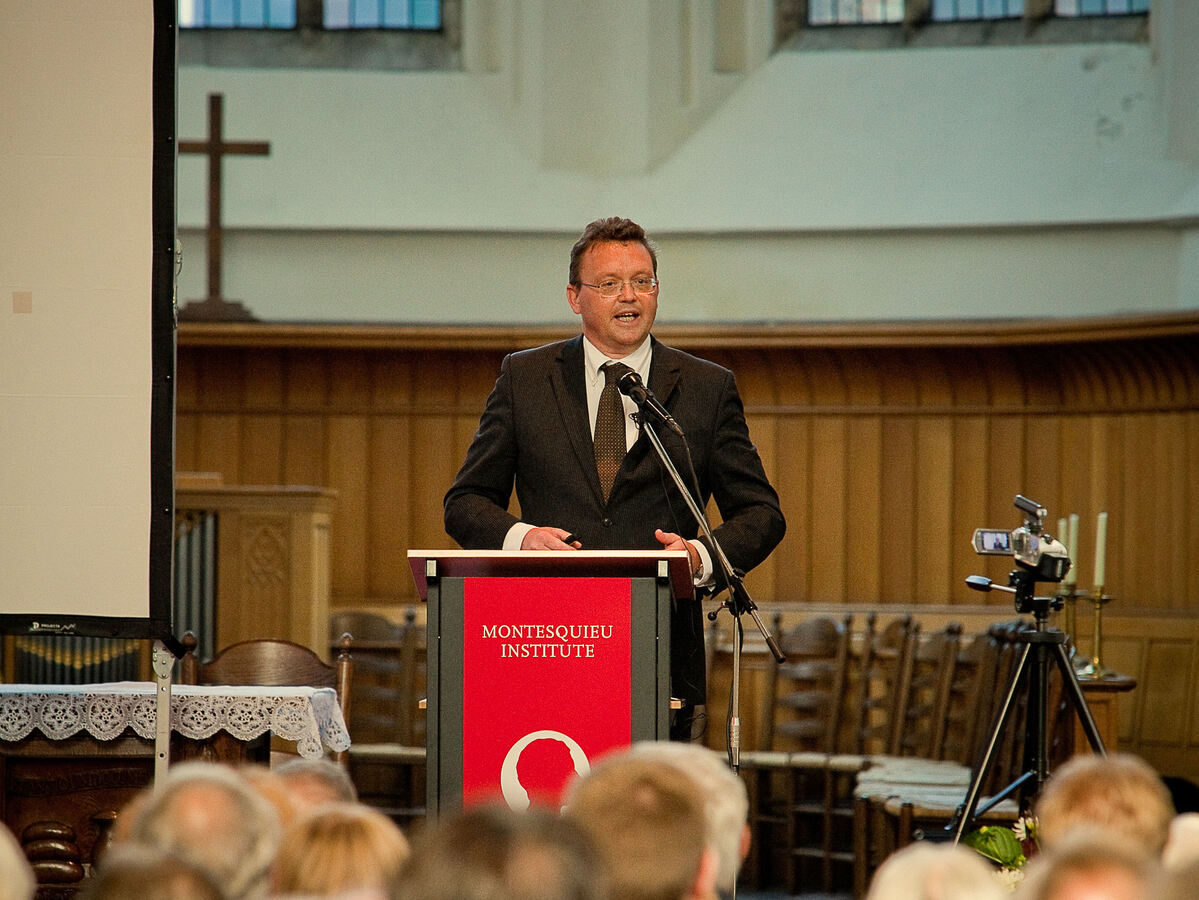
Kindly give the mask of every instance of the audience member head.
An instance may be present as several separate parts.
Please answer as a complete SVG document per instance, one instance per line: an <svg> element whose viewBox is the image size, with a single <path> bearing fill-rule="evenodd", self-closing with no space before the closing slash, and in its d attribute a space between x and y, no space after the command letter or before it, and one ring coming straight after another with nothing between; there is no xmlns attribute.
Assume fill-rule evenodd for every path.
<svg viewBox="0 0 1199 900"><path fill-rule="evenodd" d="M355 891L373 892L385 897L393 890L400 868L409 855L408 842L396 824L381 812L358 803L330 802L308 809L283 833L276 856L272 874L272 886L274 894L331 897Z"/></svg>
<svg viewBox="0 0 1199 900"><path fill-rule="evenodd" d="M211 874L171 853L143 845L129 844L114 847L105 854L102 862L84 883L79 896L80 900L123 900L152 897L156 900L226 900L227 896Z"/></svg>
<svg viewBox="0 0 1199 900"><path fill-rule="evenodd" d="M703 746L675 741L646 741L635 743L629 752L637 758L656 759L682 769L694 779L704 794L708 842L718 855L717 886L723 892L732 892L741 864L749 850L750 832L748 824L748 796L744 782L729 767L721 754Z"/></svg>
<svg viewBox="0 0 1199 900"><path fill-rule="evenodd" d="M1139 847L1104 832L1080 827L1032 859L1027 866L1027 876L1020 890L1021 900L1147 900L1151 886L1158 873L1156 859Z"/></svg>
<svg viewBox="0 0 1199 900"><path fill-rule="evenodd" d="M209 763L189 762L172 766L162 784L133 810L135 817L129 826L128 835L131 841L176 854L189 863L207 869L232 899L256 897L266 894L268 874L278 841L279 823L275 809L245 782L233 768Z"/></svg>
<svg viewBox="0 0 1199 900"><path fill-rule="evenodd" d="M1114 754L1107 756L1077 756L1063 764L1046 783L1036 804L1040 840L1043 847L1052 848L1079 827L1100 829L1125 842L1131 841L1154 858L1159 858L1165 845L1174 809L1170 795L1160 777L1144 760L1129 754Z"/></svg>
<svg viewBox="0 0 1199 900"><path fill-rule="evenodd" d="M568 792L566 811L592 839L609 871L613 895L631 900L676 900L715 896L716 854L708 845L703 792L694 779L676 766L623 753L601 760L587 775L574 782Z"/></svg>
<svg viewBox="0 0 1199 900"><path fill-rule="evenodd" d="M36 883L32 869L16 838L6 826L0 823L0 900L29 900L35 895Z"/></svg>
<svg viewBox="0 0 1199 900"><path fill-rule="evenodd" d="M866 900L1001 900L1007 893L996 878L996 869L976 852L960 845L917 842L894 853L875 871Z"/></svg>
<svg viewBox="0 0 1199 900"><path fill-rule="evenodd" d="M398 900L604 900L608 897L606 872L599 857L581 829L572 822L535 806L519 813L500 805L480 806L446 816L426 828L414 842L412 855L402 870L394 897Z"/></svg>
<svg viewBox="0 0 1199 900"><path fill-rule="evenodd" d="M1177 815L1171 821L1168 832L1167 842L1162 854L1162 864L1169 869L1180 869L1199 861L1199 813L1190 812Z"/></svg>
<svg viewBox="0 0 1199 900"><path fill-rule="evenodd" d="M286 828L295 818L302 809L289 792L288 787L274 770L265 765L251 764L240 766L236 770L248 787L269 803L275 811L279 824L280 831Z"/></svg>
<svg viewBox="0 0 1199 900"><path fill-rule="evenodd" d="M353 803L358 799L356 789L345 768L326 758L313 759L295 758L282 764L272 770L279 778L297 810L301 812L318 805L329 802Z"/></svg>

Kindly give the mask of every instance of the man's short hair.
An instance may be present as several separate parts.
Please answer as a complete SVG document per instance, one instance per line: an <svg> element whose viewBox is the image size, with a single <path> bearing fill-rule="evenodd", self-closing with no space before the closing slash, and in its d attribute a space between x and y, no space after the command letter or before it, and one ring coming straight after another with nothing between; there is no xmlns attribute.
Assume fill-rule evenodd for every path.
<svg viewBox="0 0 1199 900"><path fill-rule="evenodd" d="M894 853L875 871L866 900L1002 900L1008 893L996 880L994 868L976 852L960 845L916 842Z"/></svg>
<svg viewBox="0 0 1199 900"><path fill-rule="evenodd" d="M1034 857L1028 864L1026 877L1020 889L1021 900L1051 900L1066 896L1102 896L1111 900L1142 900L1158 873L1155 859L1140 847L1118 836L1099 829L1079 828L1070 833L1057 844ZM1102 887L1102 894L1093 893ZM1085 894L1075 893L1087 889Z"/></svg>
<svg viewBox="0 0 1199 900"><path fill-rule="evenodd" d="M356 802L358 798L356 788L346 768L326 758L307 759L303 757L289 760L272 769L293 794L298 794L299 806L306 807L325 802Z"/></svg>
<svg viewBox="0 0 1199 900"><path fill-rule="evenodd" d="M482 805L444 816L421 832L414 841L411 855L401 872L393 895L396 900L604 900L608 897L606 873L597 852L577 825L536 806L520 813L499 805Z"/></svg>
<svg viewBox="0 0 1199 900"><path fill-rule="evenodd" d="M657 272L656 249L641 226L627 218L615 217L609 217L596 220L588 224L572 248L570 258L569 283L577 287L580 283L579 272L582 258L588 249L597 243L640 243L645 247L651 258L655 276Z"/></svg>
<svg viewBox="0 0 1199 900"><path fill-rule="evenodd" d="M1157 859L1165 846L1174 812L1172 799L1164 783L1148 763L1133 754L1117 753L1104 757L1087 755L1074 757L1058 768L1046 783L1036 804L1040 840L1045 847L1053 847L1078 827L1098 827L1132 842Z"/></svg>
<svg viewBox="0 0 1199 900"><path fill-rule="evenodd" d="M279 838L279 821L275 809L230 767L212 763L186 762L170 768L163 784L136 809L136 817L128 832L129 841L176 854L189 863L205 869L213 875L231 898L264 896L268 886L267 879Z"/></svg>
<svg viewBox="0 0 1199 900"><path fill-rule="evenodd" d="M717 886L724 891L732 891L742 860L742 839L747 825L748 797L745 783L729 767L720 753L704 746L674 741L642 741L634 744L628 752L635 757L658 760L679 767L695 780L704 795L708 842L718 855Z"/></svg>
<svg viewBox="0 0 1199 900"><path fill-rule="evenodd" d="M564 812L589 834L609 870L614 895L631 900L679 900L690 895L702 871L708 846L703 793L693 778L676 766L656 760L636 758L624 753L600 761L587 775L571 784Z"/></svg>
<svg viewBox="0 0 1199 900"><path fill-rule="evenodd" d="M125 900L136 897L152 897L158 900L226 900L226 895L214 877L206 871L171 853L143 845L130 844L111 848L106 852L90 877L83 882L79 900Z"/></svg>

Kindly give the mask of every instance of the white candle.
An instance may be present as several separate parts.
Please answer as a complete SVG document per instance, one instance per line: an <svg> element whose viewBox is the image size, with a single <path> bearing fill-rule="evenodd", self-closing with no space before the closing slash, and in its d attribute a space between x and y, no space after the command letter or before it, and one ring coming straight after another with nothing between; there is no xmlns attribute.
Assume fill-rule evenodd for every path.
<svg viewBox="0 0 1199 900"><path fill-rule="evenodd" d="M1076 512L1069 515L1067 546L1068 556L1072 563L1071 568L1065 578L1065 583L1072 586L1077 583L1077 548L1079 532L1079 516Z"/></svg>
<svg viewBox="0 0 1199 900"><path fill-rule="evenodd" d="M1094 583L1097 589L1103 587L1105 583L1106 545L1108 520L1108 513L1105 511L1098 514L1096 541L1095 566Z"/></svg>
<svg viewBox="0 0 1199 900"><path fill-rule="evenodd" d="M1064 516L1058 519L1058 528L1056 536L1055 534L1056 539L1065 545L1068 539L1068 531L1067 520Z"/></svg>

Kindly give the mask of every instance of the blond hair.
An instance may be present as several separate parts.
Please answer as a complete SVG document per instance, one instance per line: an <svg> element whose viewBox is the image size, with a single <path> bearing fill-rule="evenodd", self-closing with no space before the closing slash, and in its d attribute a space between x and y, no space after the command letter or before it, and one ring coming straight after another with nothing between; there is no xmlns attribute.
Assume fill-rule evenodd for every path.
<svg viewBox="0 0 1199 900"><path fill-rule="evenodd" d="M319 896L331 896L354 890L377 890L387 893L392 889L402 865L409 856L409 844L397 825L379 811L358 803L334 802L315 807L303 814L284 832L276 857L272 877L274 893Z"/></svg>
<svg viewBox="0 0 1199 900"><path fill-rule="evenodd" d="M1130 754L1117 754L1106 756L1078 756L1063 764L1047 782L1036 805L1040 839L1047 849L1059 843L1078 828L1101 829L1117 838L1133 841L1137 847L1156 858L1160 856L1167 839L1174 808L1168 789L1154 770L1144 760Z"/></svg>

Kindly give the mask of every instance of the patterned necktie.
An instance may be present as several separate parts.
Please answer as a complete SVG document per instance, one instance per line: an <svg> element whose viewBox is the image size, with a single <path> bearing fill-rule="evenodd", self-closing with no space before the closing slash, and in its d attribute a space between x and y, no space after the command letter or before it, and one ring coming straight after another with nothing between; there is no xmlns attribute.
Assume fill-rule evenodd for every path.
<svg viewBox="0 0 1199 900"><path fill-rule="evenodd" d="M602 367L605 377L605 384L600 397L594 433L594 455L604 500L608 500L618 470L626 453L626 431L624 410L618 387L620 377L631 370L627 365L617 362L609 362Z"/></svg>

